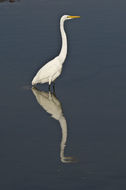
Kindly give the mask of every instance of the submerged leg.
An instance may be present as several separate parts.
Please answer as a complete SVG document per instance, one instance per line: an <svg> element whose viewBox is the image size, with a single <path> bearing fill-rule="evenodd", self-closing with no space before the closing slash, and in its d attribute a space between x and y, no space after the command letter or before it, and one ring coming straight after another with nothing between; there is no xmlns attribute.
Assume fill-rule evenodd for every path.
<svg viewBox="0 0 126 190"><path fill-rule="evenodd" d="M55 96L55 80L53 83L53 93Z"/></svg>

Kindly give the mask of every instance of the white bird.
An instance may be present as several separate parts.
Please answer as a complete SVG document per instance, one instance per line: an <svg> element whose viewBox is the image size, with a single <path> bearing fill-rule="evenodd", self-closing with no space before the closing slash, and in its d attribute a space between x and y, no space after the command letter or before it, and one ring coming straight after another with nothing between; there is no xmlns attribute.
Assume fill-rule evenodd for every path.
<svg viewBox="0 0 126 190"><path fill-rule="evenodd" d="M63 114L62 107L60 102L53 93L49 92L49 93L43 91L39 91L37 88L33 87L32 86L32 91L35 96L37 101L40 105L47 113L51 114L51 117L59 121L61 128L62 133L62 137L60 147L60 158L61 162L66 163L71 163L77 161L72 157L68 156L64 156L64 150L66 145L67 137L67 123L65 118Z"/></svg>
<svg viewBox="0 0 126 190"><path fill-rule="evenodd" d="M40 69L35 76L32 81L32 85L36 85L38 83L47 83L48 81L49 85L49 90L50 88L51 82L54 82L57 77L61 74L63 64L66 58L67 54L67 38L64 28L64 21L71 19L78 18L80 18L80 16L75 16L65 15L61 17L60 22L60 29L62 41L62 45L61 50L58 56L53 59L47 63L41 68Z"/></svg>

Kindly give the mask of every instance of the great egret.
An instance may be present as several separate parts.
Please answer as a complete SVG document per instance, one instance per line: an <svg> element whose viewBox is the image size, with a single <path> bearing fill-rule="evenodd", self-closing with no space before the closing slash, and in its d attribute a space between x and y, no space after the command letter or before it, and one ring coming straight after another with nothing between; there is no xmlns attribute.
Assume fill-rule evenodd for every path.
<svg viewBox="0 0 126 190"><path fill-rule="evenodd" d="M37 88L33 87L32 88L33 94L34 94L37 100L40 105L47 113L51 114L52 118L53 118L59 121L61 127L62 133L62 137L60 147L60 158L61 162L66 163L71 163L76 161L73 157L65 156L64 155L64 150L66 145L67 137L67 123L65 118L63 114L62 107L60 102L53 93L49 92L49 93L43 91L39 91Z"/></svg>
<svg viewBox="0 0 126 190"><path fill-rule="evenodd" d="M64 28L64 21L71 19L78 18L80 18L80 16L75 16L65 15L61 17L60 22L60 29L62 40L62 45L61 50L58 56L53 59L47 63L39 70L35 76L32 81L32 85L34 85L38 83L44 83L48 82L49 84L49 90L50 88L51 82L54 82L57 77L61 74L63 64L65 60L67 53L67 39L66 34Z"/></svg>

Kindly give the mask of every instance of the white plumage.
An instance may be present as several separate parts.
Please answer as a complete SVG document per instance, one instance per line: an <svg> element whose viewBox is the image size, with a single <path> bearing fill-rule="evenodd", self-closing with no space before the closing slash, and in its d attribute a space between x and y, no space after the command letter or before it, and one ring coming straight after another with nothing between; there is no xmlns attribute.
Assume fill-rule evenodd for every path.
<svg viewBox="0 0 126 190"><path fill-rule="evenodd" d="M66 34L64 28L64 21L69 19L78 18L81 16L75 16L65 15L61 17L60 22L60 28L62 40L62 45L61 50L58 56L53 59L47 63L39 70L35 76L32 81L32 85L34 85L38 83L44 83L48 82L50 86L52 81L53 83L57 77L61 74L63 64L66 58L67 52L67 39Z"/></svg>
<svg viewBox="0 0 126 190"><path fill-rule="evenodd" d="M48 82L49 84L50 85L52 81L54 81L60 74L62 70L62 64L60 64L60 60L59 62L58 57L54 58L54 59L50 61L41 68L37 73L32 82L32 85L34 85L38 83L44 83Z"/></svg>

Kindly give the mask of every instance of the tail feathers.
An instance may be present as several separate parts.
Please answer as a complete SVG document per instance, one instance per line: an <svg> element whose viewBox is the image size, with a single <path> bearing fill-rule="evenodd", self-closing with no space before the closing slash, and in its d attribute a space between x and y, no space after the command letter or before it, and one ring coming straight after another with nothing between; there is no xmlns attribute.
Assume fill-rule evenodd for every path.
<svg viewBox="0 0 126 190"><path fill-rule="evenodd" d="M38 84L37 83L35 77L34 77L32 81L32 85Z"/></svg>
<svg viewBox="0 0 126 190"><path fill-rule="evenodd" d="M35 84L32 80L32 85L33 87L36 83Z"/></svg>
<svg viewBox="0 0 126 190"><path fill-rule="evenodd" d="M37 85L35 84L42 83L42 84L48 82L49 82L48 78L46 78L40 79L39 77L35 76L32 81L32 85Z"/></svg>

